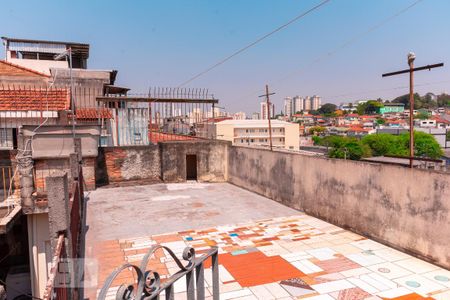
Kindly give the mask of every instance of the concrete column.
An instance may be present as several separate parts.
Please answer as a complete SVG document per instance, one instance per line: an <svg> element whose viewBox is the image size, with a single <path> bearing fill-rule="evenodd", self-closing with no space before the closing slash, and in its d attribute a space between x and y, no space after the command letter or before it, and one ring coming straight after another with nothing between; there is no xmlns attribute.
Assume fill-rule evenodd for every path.
<svg viewBox="0 0 450 300"><path fill-rule="evenodd" d="M71 174L71 177L74 181L78 179L79 173L80 162L79 161L78 154L76 153L71 153L69 157L69 161Z"/></svg>
<svg viewBox="0 0 450 300"><path fill-rule="evenodd" d="M32 213L34 209L34 202L32 197L33 191L33 161L31 157L31 151L29 150L24 152L21 156L17 157L18 165L18 169L20 177L20 187L21 203L24 213Z"/></svg>
<svg viewBox="0 0 450 300"><path fill-rule="evenodd" d="M69 212L69 194L67 173L62 171L55 171L52 175L46 178L46 182L48 198L49 220L49 228L50 238L52 242L52 248L54 248L54 242L60 232L65 232L70 235L69 224L70 217Z"/></svg>
<svg viewBox="0 0 450 300"><path fill-rule="evenodd" d="M78 155L78 159L80 163L82 160L82 149L81 138L75 138L74 141L74 149L75 153L79 154Z"/></svg>

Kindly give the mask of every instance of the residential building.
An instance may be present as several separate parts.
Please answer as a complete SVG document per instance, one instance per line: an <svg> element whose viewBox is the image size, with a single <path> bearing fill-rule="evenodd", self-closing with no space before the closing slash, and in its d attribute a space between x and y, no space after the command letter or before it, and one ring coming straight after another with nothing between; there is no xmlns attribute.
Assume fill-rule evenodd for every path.
<svg viewBox="0 0 450 300"><path fill-rule="evenodd" d="M227 120L216 123L216 133L217 139L231 141L234 145L247 146L253 146L268 147L270 143L268 120ZM272 136L272 144L274 148L279 148L284 149L295 150L299 150L299 125L295 123L291 123L277 120L271 120Z"/></svg>
<svg viewBox="0 0 450 300"><path fill-rule="evenodd" d="M260 118L263 119L268 119L268 109L267 102L265 101L263 102L261 102L260 107L261 105L260 112ZM274 118L275 114L275 107L273 103L270 103L269 107L270 113L270 117L271 119Z"/></svg>
<svg viewBox="0 0 450 300"><path fill-rule="evenodd" d="M290 97L286 97L284 100L284 115L289 117L293 115L295 113L294 110L293 99Z"/></svg>
<svg viewBox="0 0 450 300"><path fill-rule="evenodd" d="M295 96L293 99L294 113L295 114L304 110L304 98L299 96Z"/></svg>
<svg viewBox="0 0 450 300"><path fill-rule="evenodd" d="M2 37L3 43L5 47L5 59L6 61L17 65L35 70L49 75L51 74L50 69L55 68L59 68L63 69L69 67L69 60L62 58L58 58L57 55L63 53L69 49L71 49L72 63L72 67L78 69L87 69L87 60L89 56L89 44L55 41L33 40Z"/></svg>
<svg viewBox="0 0 450 300"><path fill-rule="evenodd" d="M311 97L307 96L306 96L304 100L304 111L311 111L312 109L312 101Z"/></svg>
<svg viewBox="0 0 450 300"><path fill-rule="evenodd" d="M237 112L233 114L233 119L238 120L244 120L246 119L246 115L245 112Z"/></svg>
<svg viewBox="0 0 450 300"><path fill-rule="evenodd" d="M311 109L314 110L318 110L320 108L321 104L321 97L320 97L316 95L314 95L311 99Z"/></svg>
<svg viewBox="0 0 450 300"><path fill-rule="evenodd" d="M260 118L260 113L256 112L255 111L252 115L252 120L259 120Z"/></svg>
<svg viewBox="0 0 450 300"><path fill-rule="evenodd" d="M377 113L382 114L387 114L394 113L392 114L399 113L403 113L405 105L402 103L384 103L382 107L377 107Z"/></svg>

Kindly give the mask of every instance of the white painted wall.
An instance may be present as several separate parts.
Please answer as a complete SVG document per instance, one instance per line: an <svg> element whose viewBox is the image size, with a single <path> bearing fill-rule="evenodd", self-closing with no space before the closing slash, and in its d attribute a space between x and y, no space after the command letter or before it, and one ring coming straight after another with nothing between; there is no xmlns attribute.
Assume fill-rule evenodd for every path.
<svg viewBox="0 0 450 300"><path fill-rule="evenodd" d="M69 68L68 62L66 61L41 60L25 59L19 59L9 58L8 62L27 68L43 73L50 75L50 68Z"/></svg>
<svg viewBox="0 0 450 300"><path fill-rule="evenodd" d="M50 239L48 213L36 214L28 215L28 240L29 244L30 266L32 292L34 297L43 298L48 276L48 271L50 268L52 257Z"/></svg>

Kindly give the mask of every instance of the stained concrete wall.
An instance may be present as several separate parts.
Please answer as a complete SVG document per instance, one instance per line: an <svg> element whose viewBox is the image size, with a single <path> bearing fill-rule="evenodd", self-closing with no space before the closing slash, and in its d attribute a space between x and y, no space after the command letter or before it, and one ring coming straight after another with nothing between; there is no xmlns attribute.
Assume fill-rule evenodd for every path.
<svg viewBox="0 0 450 300"><path fill-rule="evenodd" d="M99 147L99 154L96 160L96 182L97 186L105 185L111 183L135 180L152 180L160 178L161 168L159 146L157 145L148 145L144 146L134 146L112 147Z"/></svg>
<svg viewBox="0 0 450 300"><path fill-rule="evenodd" d="M228 151L228 181L234 184L265 196L311 215L356 232L433 262L450 270L450 175L433 171L421 170L388 165L313 157L290 153L273 152L266 150L232 146Z"/></svg>
<svg viewBox="0 0 450 300"><path fill-rule="evenodd" d="M230 142L213 140L196 140L192 141L171 141L159 143L161 154L161 177L164 182L181 182L186 181L186 155L197 155L197 177L198 181L207 182L222 182L227 180L227 159L228 148L231 144Z"/></svg>

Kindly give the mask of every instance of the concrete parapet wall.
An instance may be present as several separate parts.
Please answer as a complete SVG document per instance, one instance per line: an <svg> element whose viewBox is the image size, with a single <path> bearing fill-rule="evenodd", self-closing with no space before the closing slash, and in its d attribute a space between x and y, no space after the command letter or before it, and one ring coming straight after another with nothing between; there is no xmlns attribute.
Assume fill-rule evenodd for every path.
<svg viewBox="0 0 450 300"><path fill-rule="evenodd" d="M99 155L96 160L95 174L97 187L98 186L127 181L147 181L162 180L166 182L181 182L186 181L186 155L197 155L197 177L199 181L206 182L221 182L226 181L227 167L227 154L229 143L224 141L202 140L196 140L194 141L181 141L161 142L156 145L112 147L103 147L99 148Z"/></svg>
<svg viewBox="0 0 450 300"><path fill-rule="evenodd" d="M227 166L228 148L231 144L230 142L214 140L196 140L194 141L171 141L159 143L161 154L161 176L163 181L168 182L181 182L186 181L186 155L197 155L197 180L203 182L223 182L227 180Z"/></svg>
<svg viewBox="0 0 450 300"><path fill-rule="evenodd" d="M309 214L423 258L450 269L450 175L433 171L406 168L397 166L313 157L292 153L272 152L267 150L232 146L228 150L228 181L236 185L265 196L289 206L303 211Z"/></svg>

